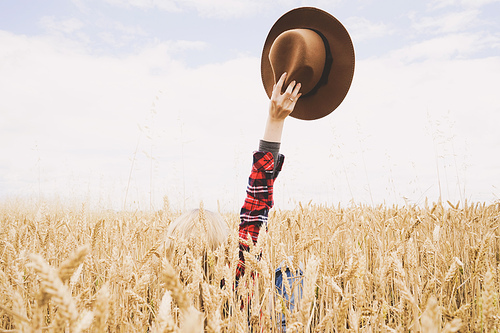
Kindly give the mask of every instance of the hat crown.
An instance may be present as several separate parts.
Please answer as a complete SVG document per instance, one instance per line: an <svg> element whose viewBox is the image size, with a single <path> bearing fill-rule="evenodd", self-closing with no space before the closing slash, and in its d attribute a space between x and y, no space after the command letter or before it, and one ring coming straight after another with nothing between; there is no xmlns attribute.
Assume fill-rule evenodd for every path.
<svg viewBox="0 0 500 333"><path fill-rule="evenodd" d="M317 33L310 29L291 29L283 32L275 39L269 52L269 59L274 76L274 82L277 82L282 73L287 72L287 79L283 86L285 90L290 82L294 80L301 84L301 93L305 95L314 89L322 77L325 66L326 56L326 49L322 37Z"/></svg>

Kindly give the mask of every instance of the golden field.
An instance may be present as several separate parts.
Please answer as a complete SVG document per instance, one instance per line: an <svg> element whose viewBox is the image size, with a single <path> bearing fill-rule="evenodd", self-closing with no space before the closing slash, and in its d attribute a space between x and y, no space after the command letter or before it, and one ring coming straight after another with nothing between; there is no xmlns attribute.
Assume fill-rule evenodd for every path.
<svg viewBox="0 0 500 333"><path fill-rule="evenodd" d="M0 204L0 332L204 332L279 332L278 315L286 317L288 332L498 332L500 325L500 230L500 204L440 203L420 207L354 206L346 208L311 205L299 205L292 211L271 210L268 233L263 233L246 258L248 273L235 288L234 271L238 258L238 214L224 214L231 230L228 241L214 252L205 246L203 216L199 222L199 240L191 244L177 240L174 256L168 261L163 246L167 226L180 214L171 210L167 202L160 212L129 212L91 211L84 205L73 207L56 204L33 205L11 201ZM274 287L275 269L280 266L303 270L302 297L292 311Z"/></svg>

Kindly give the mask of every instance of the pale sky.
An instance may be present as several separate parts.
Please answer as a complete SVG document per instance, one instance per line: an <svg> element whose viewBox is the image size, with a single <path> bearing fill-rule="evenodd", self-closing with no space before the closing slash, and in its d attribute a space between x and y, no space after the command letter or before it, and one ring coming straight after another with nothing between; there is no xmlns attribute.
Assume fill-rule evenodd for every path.
<svg viewBox="0 0 500 333"><path fill-rule="evenodd" d="M500 199L500 96L500 0L433 0L423 1L323 0L311 1L281 0L45 0L2 0L0 10L0 197L85 202L102 209L160 209L165 195L175 209L196 208L202 200L207 208L236 212L242 204L252 159L251 155L263 133L269 103L260 79L260 59L263 43L271 26L284 13L299 6L315 6L327 11L342 22L351 35L356 53L356 66L352 87L340 107L325 118L313 121L287 119L281 149L287 160L275 186L275 204L278 209L294 208L298 202L332 205L368 204L421 204L443 200L493 203Z"/></svg>

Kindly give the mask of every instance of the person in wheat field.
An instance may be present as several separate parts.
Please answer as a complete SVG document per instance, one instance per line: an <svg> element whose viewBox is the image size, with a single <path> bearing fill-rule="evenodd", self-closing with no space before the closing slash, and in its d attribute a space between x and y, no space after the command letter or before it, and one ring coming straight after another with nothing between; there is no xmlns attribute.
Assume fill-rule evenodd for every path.
<svg viewBox="0 0 500 333"><path fill-rule="evenodd" d="M273 197L274 183L283 167L284 157L279 151L285 119L290 116L302 120L313 120L322 118L329 114L339 106L345 97L350 87L354 71L354 49L348 32L338 20L330 14L317 8L309 7L302 7L291 10L278 19L270 30L264 44L261 60L261 72L263 84L270 101L266 125L258 150L253 153L253 162L246 192L246 198L240 212L239 237L240 241L238 266L234 268L237 282L245 273L245 252L249 250L249 242L256 244L259 233L263 228L267 230L268 215L274 204ZM206 229L207 244L214 250L228 238L228 226L222 217L217 213L202 211ZM171 248L174 236L189 239L199 222L200 210L194 210L180 216L168 227L167 248ZM284 295L283 281L280 268L276 272L276 287L278 292L288 300L288 295ZM286 271L289 278L300 272Z"/></svg>
<svg viewBox="0 0 500 333"><path fill-rule="evenodd" d="M240 243L239 260L235 271L236 285L245 272L245 263L244 252L249 250L249 246L245 242L251 240L255 244L262 228L267 228L267 222L269 211L273 206L273 185L281 170L284 160L284 156L279 151L285 119L292 113L297 102L301 95L300 90L301 84L294 81L290 82L286 89L281 92L288 73L283 73L273 88L266 125L263 136L259 143L259 149L253 153L253 162L247 189L247 196L241 209L239 231ZM207 227L207 244L213 252L226 240L229 232L227 224L220 214L202 209L204 222L200 222L200 209L196 209L183 214L171 223L167 231L167 251L171 252L174 247L173 242L179 237L186 239L188 244L193 244L198 236L197 228L204 228L199 224L204 223ZM209 276L214 272L209 272L209 266L203 262L205 277ZM290 283L294 276L290 270L286 270ZM277 285L282 295L286 290L281 286L282 280ZM275 273L281 274L280 267ZM288 295L283 296L288 300Z"/></svg>
<svg viewBox="0 0 500 333"><path fill-rule="evenodd" d="M292 113L297 102L301 95L300 90L301 84L293 80L287 87L284 92L282 92L287 73L283 73L278 81L273 87L267 120L263 136L259 143L259 149L253 153L253 162L247 189L247 196L240 212L239 236L242 241L240 245L240 260L236 269L236 281L242 276L245 270L243 252L248 251L248 246L244 242L250 234L252 242L257 243L257 238L262 227L267 227L267 222L269 211L273 206L273 185L283 165L284 157L279 151L285 119ZM194 209L180 216L170 224L167 230L166 246L168 253L172 250L174 245L173 241L179 237L186 240L189 245L194 242L190 238L195 236L198 227L200 215L200 209ZM227 238L229 231L227 223L221 215L215 212L203 210L202 214L208 228L206 233L207 243L212 251L219 247Z"/></svg>

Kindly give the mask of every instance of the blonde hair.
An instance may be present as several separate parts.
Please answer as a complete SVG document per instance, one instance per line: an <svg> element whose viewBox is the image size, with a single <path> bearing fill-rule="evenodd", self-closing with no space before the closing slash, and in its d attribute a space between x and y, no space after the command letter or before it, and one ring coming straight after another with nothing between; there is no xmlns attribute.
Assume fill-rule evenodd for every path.
<svg viewBox="0 0 500 333"><path fill-rule="evenodd" d="M174 247L176 240L181 241L179 240L185 241L190 245L202 242L213 251L217 249L220 245L226 241L229 233L229 229L227 224L223 217L218 213L206 210L201 207L200 209L194 209L183 214L176 219L169 225L165 242L165 249L167 250L167 254L170 255Z"/></svg>

